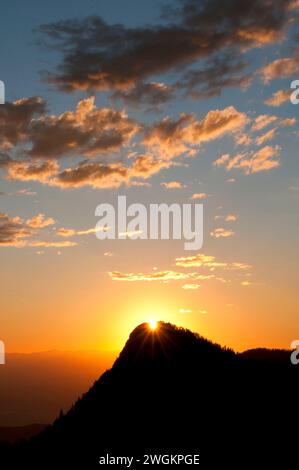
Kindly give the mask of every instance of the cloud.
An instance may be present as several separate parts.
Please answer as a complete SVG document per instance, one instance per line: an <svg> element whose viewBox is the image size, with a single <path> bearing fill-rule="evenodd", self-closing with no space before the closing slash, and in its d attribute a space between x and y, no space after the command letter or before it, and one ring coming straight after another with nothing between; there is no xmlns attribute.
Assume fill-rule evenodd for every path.
<svg viewBox="0 0 299 470"><path fill-rule="evenodd" d="M251 76L243 73L248 64L244 61L234 61L228 56L217 57L200 69L195 69L187 71L181 80L175 84L175 88L185 90L186 95L191 97L194 99L205 99L220 95L223 89L227 88L236 87L240 88L243 90L247 89L250 85L252 80Z"/></svg>
<svg viewBox="0 0 299 470"><path fill-rule="evenodd" d="M33 196L38 194L34 191L33 191L29 188L24 188L26 189L21 189L17 191L14 193L15 195L28 196Z"/></svg>
<svg viewBox="0 0 299 470"><path fill-rule="evenodd" d="M181 287L185 290L196 290L200 288L200 284L195 283L191 284L187 284L189 283L185 284Z"/></svg>
<svg viewBox="0 0 299 470"><path fill-rule="evenodd" d="M177 311L180 313L185 314L192 313L192 310L191 309L181 308Z"/></svg>
<svg viewBox="0 0 299 470"><path fill-rule="evenodd" d="M6 213L0 213L0 246L17 246L23 243L21 239L31 236L32 232L20 217L16 217L10 218Z"/></svg>
<svg viewBox="0 0 299 470"><path fill-rule="evenodd" d="M279 117L272 115L262 114L264 115L259 115L259 116L255 118L254 123L252 127L252 131L258 131L263 129L269 125L277 121Z"/></svg>
<svg viewBox="0 0 299 470"><path fill-rule="evenodd" d="M141 82L130 88L127 90L116 90L112 96L112 100L120 100L127 105L138 107L136 108L148 106L150 110L159 109L161 105L169 101L174 97L175 93L174 87L167 85L163 83L154 82L146 83Z"/></svg>
<svg viewBox="0 0 299 470"><path fill-rule="evenodd" d="M98 228L93 227L88 229L83 230L79 230L64 228L59 228L55 231L58 236L69 238L70 237L76 236L80 236L94 234L99 231L104 231L109 229L107 228L101 227L100 229Z"/></svg>
<svg viewBox="0 0 299 470"><path fill-rule="evenodd" d="M263 102L266 104L266 105L274 107L278 107L282 105L283 103L291 101L290 100L290 94L291 94L289 90L288 91L284 90L278 90L277 92L273 93L271 97Z"/></svg>
<svg viewBox="0 0 299 470"><path fill-rule="evenodd" d="M265 142L271 140L276 136L277 128L274 128L272 129L260 136L256 138L255 142L257 146L263 145Z"/></svg>
<svg viewBox="0 0 299 470"><path fill-rule="evenodd" d="M28 188L24 188L16 191L6 193L4 192L0 192L0 196L35 196L37 193Z"/></svg>
<svg viewBox="0 0 299 470"><path fill-rule="evenodd" d="M182 287L182 289L187 290L196 290L200 288L200 284L184 284Z"/></svg>
<svg viewBox="0 0 299 470"><path fill-rule="evenodd" d="M43 116L46 111L46 103L42 98L36 97L31 97L29 98L25 98L12 102L14 103L7 102L3 105L0 106L0 148L3 150L7 150L18 144L26 139L31 125L34 119Z"/></svg>
<svg viewBox="0 0 299 470"><path fill-rule="evenodd" d="M202 192L203 193L194 193L191 197L190 199L205 199L209 197L210 195L206 193Z"/></svg>
<svg viewBox="0 0 299 470"><path fill-rule="evenodd" d="M239 270L244 271L251 269L251 265L244 263L237 262L229 263L221 261L216 260L214 256L202 254L203 253L199 253L191 256L176 258L175 262L176 266L188 268L194 267L199 268L197 267L207 268L210 270L218 269L231 270Z"/></svg>
<svg viewBox="0 0 299 470"><path fill-rule="evenodd" d="M173 281L190 281L186 285L190 286L190 282L195 281L192 286L196 285L201 286L195 282L198 281L206 281L212 279L220 281L225 282L222 278L216 277L213 274L205 275L192 272L184 272L169 270L161 271L157 272L155 269L153 273L126 273L117 271L109 272L108 274L111 279L115 281L140 282L151 282L156 281L166 283ZM188 290L189 287L183 287Z"/></svg>
<svg viewBox="0 0 299 470"><path fill-rule="evenodd" d="M234 214L229 214L225 217L225 221L228 222L232 222L237 220L237 216Z"/></svg>
<svg viewBox="0 0 299 470"><path fill-rule="evenodd" d="M176 258L176 266L185 267L206 267L210 268L221 267L225 267L228 265L225 263L216 261L215 257L213 256L203 254L199 253L199 254L191 256L185 257Z"/></svg>
<svg viewBox="0 0 299 470"><path fill-rule="evenodd" d="M263 129L269 125L273 123L276 123L278 127L292 126L296 123L296 119L292 118L278 119L278 117L274 115L270 115L264 114L263 115L259 115L255 120L253 125L252 126L252 131L259 131ZM269 130L269 134L270 136L270 132Z"/></svg>
<svg viewBox="0 0 299 470"><path fill-rule="evenodd" d="M251 144L252 142L252 137L247 134L241 133L243 134L238 135L238 133L235 137L235 141L236 145L245 146L247 146Z"/></svg>
<svg viewBox="0 0 299 470"><path fill-rule="evenodd" d="M56 248L65 248L77 246L77 242L65 241L47 241L39 240L35 240L33 241L26 241L23 246L34 247Z"/></svg>
<svg viewBox="0 0 299 470"><path fill-rule="evenodd" d="M299 71L299 59L293 58L288 57L288 58L277 59L271 63L261 69L260 72L263 82L267 84L275 79L283 78L287 78L292 76Z"/></svg>
<svg viewBox="0 0 299 470"><path fill-rule="evenodd" d="M56 232L57 235L63 237L71 237L77 234L76 230L72 229L62 228L64 227L57 229Z"/></svg>
<svg viewBox="0 0 299 470"><path fill-rule="evenodd" d="M63 157L76 156L88 158L118 151L123 145L127 144L138 129L137 123L130 119L124 112L110 108L97 108L94 103L94 97L90 97L79 102L74 112L67 111L59 115L46 114L45 102L40 98L31 98L19 100L12 103L7 103L0 108L0 127L1 147L4 151L14 146L19 146L22 154L30 159L56 160Z"/></svg>
<svg viewBox="0 0 299 470"><path fill-rule="evenodd" d="M254 131L260 130L272 123L276 123L276 126L263 134L255 138L255 145L258 146L265 144L265 142L272 140L276 137L277 132L278 128L289 126L292 126L297 123L295 118L291 118L279 119L276 116L262 115L255 119L255 123L252 128L253 132Z"/></svg>
<svg viewBox="0 0 299 470"><path fill-rule="evenodd" d="M109 257L115 256L114 255L114 253L110 251L108 251L104 253L104 256Z"/></svg>
<svg viewBox="0 0 299 470"><path fill-rule="evenodd" d="M128 27L120 23L111 25L98 16L93 16L80 20L68 20L40 26L39 31L49 45L62 53L62 58L55 72L45 73L45 78L56 87L65 91L84 90L105 90L109 89L128 90L152 76L175 70L179 71L185 67L200 60L215 62L215 56L225 52L233 57L238 57L242 51L280 41L290 21L292 0L270 0L266 3L255 0L240 3L235 0L225 0L225 7L222 0L214 0L204 3L193 0L180 0L164 13L164 23L137 27ZM224 82L229 81L232 70L227 73L228 77L224 74Z"/></svg>
<svg viewBox="0 0 299 470"><path fill-rule="evenodd" d="M135 185L134 178L148 179L153 175L160 172L162 169L171 167L171 163L156 159L150 155L143 155L136 158L130 168L121 163L104 164L96 162L84 161L80 163L75 167L65 169L56 175L50 182L53 186L59 186L65 188L76 188L88 185L97 188L119 188L122 184Z"/></svg>
<svg viewBox="0 0 299 470"><path fill-rule="evenodd" d="M247 121L247 116L243 113L237 111L232 105L221 110L216 109L208 112L206 116L200 121L196 120L194 115L186 114L181 114L177 121L167 117L149 127L145 130L145 136L142 142L152 151L156 151L161 158L168 159L174 158L187 152L191 157L194 153L194 146L200 146L202 143L214 140L230 133L234 133L245 125Z"/></svg>
<svg viewBox="0 0 299 470"><path fill-rule="evenodd" d="M210 233L212 237L217 238L227 238L232 236L235 234L234 231L223 228L216 228Z"/></svg>
<svg viewBox="0 0 299 470"><path fill-rule="evenodd" d="M221 156L213 162L213 166L219 167L222 166L226 166L230 159L230 154L224 154Z"/></svg>
<svg viewBox="0 0 299 470"><path fill-rule="evenodd" d="M295 125L297 121L296 118L284 118L286 119L282 119L279 124L281 126L279 127L291 126Z"/></svg>
<svg viewBox="0 0 299 470"><path fill-rule="evenodd" d="M236 169L242 169L246 175L257 173L263 171L267 171L280 166L279 158L280 152L280 146L266 146L261 149L255 152L250 152L237 155L231 158L229 154L222 155L220 158L213 162L213 165L218 167L223 166L229 171Z"/></svg>
<svg viewBox="0 0 299 470"><path fill-rule="evenodd" d="M35 158L55 159L71 155L79 155L83 157L92 157L119 150L125 144L126 144L137 131L138 125L130 119L124 112L109 108L96 108L93 96L79 102L74 112L68 111L56 116L46 116L39 120L32 123L29 138L32 143L32 147L28 154Z"/></svg>
<svg viewBox="0 0 299 470"><path fill-rule="evenodd" d="M51 218L45 218L44 214L39 214L27 220L25 220L20 217L11 217L4 213L0 213L0 247L18 247L16 248L32 247L59 248L72 247L77 245L77 243L68 241L53 241L33 239L36 234L40 235L42 229L56 222Z"/></svg>
<svg viewBox="0 0 299 470"><path fill-rule="evenodd" d="M135 230L131 231L127 231L119 232L118 235L120 237L129 237L127 238L134 237L136 235L141 235L143 233L142 230Z"/></svg>
<svg viewBox="0 0 299 470"><path fill-rule="evenodd" d="M84 161L79 163L76 167L67 168L57 174L55 178L51 180L51 184L66 188L74 188L89 185L93 187L103 187L107 188L118 187L126 180L128 172L126 168L121 164L118 163L105 165L100 163Z"/></svg>
<svg viewBox="0 0 299 470"><path fill-rule="evenodd" d="M175 181L171 181L167 182L162 182L161 185L167 189L181 189L185 187L181 182Z"/></svg>
<svg viewBox="0 0 299 470"><path fill-rule="evenodd" d="M128 184L128 186L133 187L140 187L151 188L151 183L142 181L130 181Z"/></svg>
<svg viewBox="0 0 299 470"><path fill-rule="evenodd" d="M6 166L8 179L24 181L37 181L43 183L47 183L51 177L55 175L59 169L59 164L55 161L10 161Z"/></svg>
<svg viewBox="0 0 299 470"><path fill-rule="evenodd" d="M189 277L187 273L183 273L175 271L167 270L165 271L155 272L150 274L138 273L123 273L116 271L110 272L108 273L111 279L117 281L128 281L132 282L141 281L160 281L167 282L171 280L183 280Z"/></svg>
<svg viewBox="0 0 299 470"><path fill-rule="evenodd" d="M233 214L228 214L227 216L221 215L217 215L213 218L216 220L221 220L221 219L225 221L226 222L233 222L237 220L237 216Z"/></svg>
<svg viewBox="0 0 299 470"><path fill-rule="evenodd" d="M26 221L26 225L30 227L35 229L38 228L44 228L50 225L52 225L56 222L52 217L46 218L44 214L40 213L39 214Z"/></svg>

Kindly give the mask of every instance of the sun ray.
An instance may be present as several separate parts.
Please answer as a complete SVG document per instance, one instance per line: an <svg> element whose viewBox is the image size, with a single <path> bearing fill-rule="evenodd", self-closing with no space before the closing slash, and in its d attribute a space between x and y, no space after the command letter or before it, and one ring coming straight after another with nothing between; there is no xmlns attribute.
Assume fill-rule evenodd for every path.
<svg viewBox="0 0 299 470"><path fill-rule="evenodd" d="M158 326L158 322L155 320L151 320L148 322L149 328L153 331L155 331L156 330Z"/></svg>

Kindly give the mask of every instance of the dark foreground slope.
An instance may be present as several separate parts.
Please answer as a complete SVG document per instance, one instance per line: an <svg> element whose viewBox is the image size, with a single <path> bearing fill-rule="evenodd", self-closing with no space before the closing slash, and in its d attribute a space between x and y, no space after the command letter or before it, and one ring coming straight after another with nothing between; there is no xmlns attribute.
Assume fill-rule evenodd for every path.
<svg viewBox="0 0 299 470"><path fill-rule="evenodd" d="M200 468L215 468L215 464L229 464L228 468L244 468L245 463L250 463L252 468L269 468L273 462L286 469L287 462L296 450L296 436L292 434L292 425L298 422L296 399L299 369L291 365L287 357L285 361L272 361L260 359L258 354L240 355L212 343L190 332L162 322L156 332L150 332L147 324L141 325L134 330L116 362L73 407L66 415L61 417L43 433L27 442L4 446L1 450L2 463L9 462L5 468L13 468L14 462L25 468L83 468L99 468L98 459L108 453L115 456L141 456L146 453L200 453Z"/></svg>

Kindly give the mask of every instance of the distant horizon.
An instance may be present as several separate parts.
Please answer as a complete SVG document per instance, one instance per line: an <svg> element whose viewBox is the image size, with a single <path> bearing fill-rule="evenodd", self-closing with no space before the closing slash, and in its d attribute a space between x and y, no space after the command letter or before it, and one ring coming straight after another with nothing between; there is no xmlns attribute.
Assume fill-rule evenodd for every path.
<svg viewBox="0 0 299 470"><path fill-rule="evenodd" d="M24 355L53 354L57 353L66 354L94 353L113 354L119 354L123 348L130 335L135 329L144 324L149 323L146 321L139 324L128 333L127 340L124 341L123 346L119 349L112 350L104 349L90 349L70 350L56 349L29 351L6 351L6 355ZM195 331L185 327L181 325L177 325L170 323L179 328L187 329L193 333L197 334L206 339L220 345L220 346L225 347L232 349L235 353L241 353L247 351L251 349L275 349L289 351L293 350L292 349L290 344L289 347L281 348L261 345L249 348L238 350L233 348L228 344L223 344L218 342L211 338L201 335L199 331ZM157 320L158 323L162 321L163 320Z"/></svg>

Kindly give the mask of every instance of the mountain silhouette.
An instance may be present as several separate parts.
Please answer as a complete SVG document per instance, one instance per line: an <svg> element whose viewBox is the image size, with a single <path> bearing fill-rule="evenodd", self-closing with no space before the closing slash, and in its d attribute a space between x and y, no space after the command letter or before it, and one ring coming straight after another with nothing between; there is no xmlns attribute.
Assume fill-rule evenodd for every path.
<svg viewBox="0 0 299 470"><path fill-rule="evenodd" d="M65 415L61 414L54 423L36 437L14 444L2 444L0 450L2 463L9 462L8 469L20 464L26 468L99 468L99 458L107 454L117 456L134 456L142 460L144 454L200 454L200 468L214 468L217 464L226 465L230 468L243 468L244 462L253 464L251 468L268 468L272 462L282 462L281 468L286 468L286 458L290 458L297 447L292 447L296 437L290 429L298 420L296 402L292 396L298 388L298 369L291 364L287 352L256 350L238 354L230 349L219 346L196 334L162 321L153 332L146 323L139 326L132 332L125 346L112 368L104 373L94 384L89 391L80 398ZM136 462L135 468L142 464Z"/></svg>

